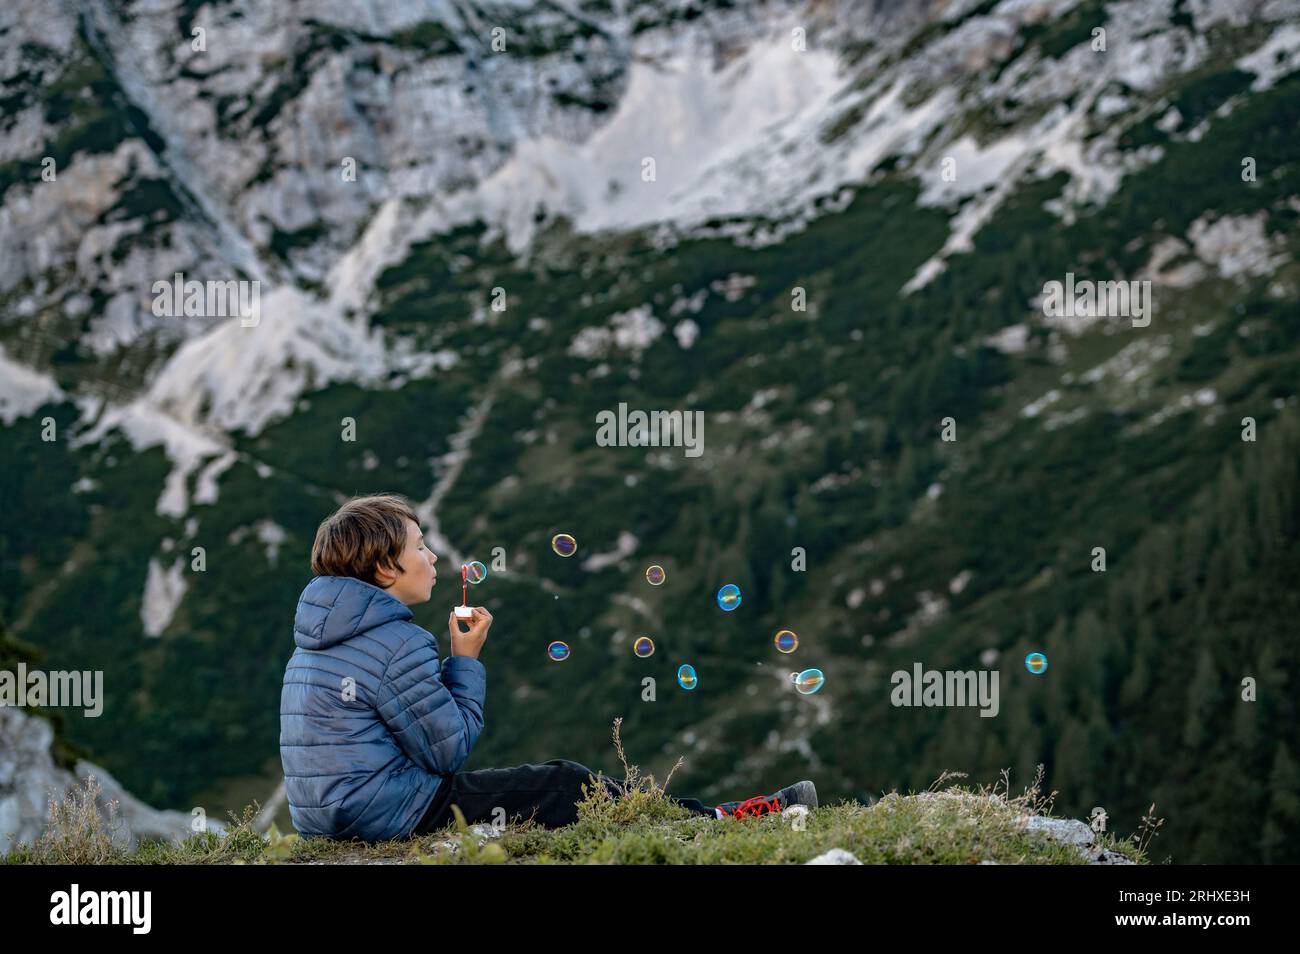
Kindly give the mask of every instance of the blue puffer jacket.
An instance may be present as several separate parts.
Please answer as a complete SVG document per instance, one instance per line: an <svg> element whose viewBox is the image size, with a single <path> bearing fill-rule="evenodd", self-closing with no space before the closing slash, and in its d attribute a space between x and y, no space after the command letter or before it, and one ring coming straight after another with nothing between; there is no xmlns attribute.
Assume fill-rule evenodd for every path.
<svg viewBox="0 0 1300 954"><path fill-rule="evenodd" d="M375 841L408 836L432 801L444 777L462 767L482 729L486 683L484 666L474 658L453 656L440 665L435 637L411 621L411 609L382 589L352 577L317 576L306 586L298 603L295 621L295 650L287 665L282 689L280 749L293 828L303 835Z"/></svg>

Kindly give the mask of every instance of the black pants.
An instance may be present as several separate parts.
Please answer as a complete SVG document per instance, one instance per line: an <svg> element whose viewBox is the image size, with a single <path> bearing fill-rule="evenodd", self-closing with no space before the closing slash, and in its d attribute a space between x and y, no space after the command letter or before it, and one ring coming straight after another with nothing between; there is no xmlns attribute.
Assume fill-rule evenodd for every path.
<svg viewBox="0 0 1300 954"><path fill-rule="evenodd" d="M583 799L582 785L590 785L594 775L616 798L620 791L614 779L599 775L578 762L559 759L539 764L458 773L444 779L432 803L411 834L418 835L440 830L453 820L451 805L459 806L467 823L492 822L501 815L495 809L503 809L505 821L532 819L541 826L551 828L572 824L577 818L576 804ZM694 798L672 799L687 809L714 818L715 810Z"/></svg>

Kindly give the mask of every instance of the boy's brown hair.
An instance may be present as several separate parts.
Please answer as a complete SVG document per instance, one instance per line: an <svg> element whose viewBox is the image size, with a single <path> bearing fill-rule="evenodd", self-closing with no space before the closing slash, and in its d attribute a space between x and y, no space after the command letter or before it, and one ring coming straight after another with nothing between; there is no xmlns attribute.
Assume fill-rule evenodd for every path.
<svg viewBox="0 0 1300 954"><path fill-rule="evenodd" d="M354 497L322 522L318 528L311 554L312 572L317 575L350 576L380 587L375 577L377 563L404 572L398 558L408 542L405 518L420 523L408 499L398 493Z"/></svg>

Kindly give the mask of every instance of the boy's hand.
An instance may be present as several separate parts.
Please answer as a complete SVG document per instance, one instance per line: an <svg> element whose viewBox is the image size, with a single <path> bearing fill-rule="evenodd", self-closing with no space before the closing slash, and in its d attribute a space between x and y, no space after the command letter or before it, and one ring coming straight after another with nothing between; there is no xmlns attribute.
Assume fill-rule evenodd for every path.
<svg viewBox="0 0 1300 954"><path fill-rule="evenodd" d="M461 630L453 609L449 617L449 633L451 641L451 656L465 656L477 659L486 639L488 631L493 621L492 615L483 607L473 607L468 630Z"/></svg>

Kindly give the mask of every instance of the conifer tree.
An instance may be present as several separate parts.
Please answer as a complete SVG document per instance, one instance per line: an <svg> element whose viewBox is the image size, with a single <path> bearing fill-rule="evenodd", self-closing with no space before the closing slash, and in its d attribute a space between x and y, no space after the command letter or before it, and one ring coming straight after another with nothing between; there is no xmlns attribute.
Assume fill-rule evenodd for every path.
<svg viewBox="0 0 1300 954"><path fill-rule="evenodd" d="M1269 779L1270 803L1264 819L1260 842L1261 855L1266 863L1295 863L1300 860L1300 771L1284 742L1278 742Z"/></svg>
<svg viewBox="0 0 1300 954"><path fill-rule="evenodd" d="M1195 750L1201 747L1207 736L1207 730L1213 721L1215 705L1218 699L1218 678L1212 657L1208 649L1202 649L1198 655L1195 673L1189 686L1187 698L1187 713L1183 735L1183 744Z"/></svg>

